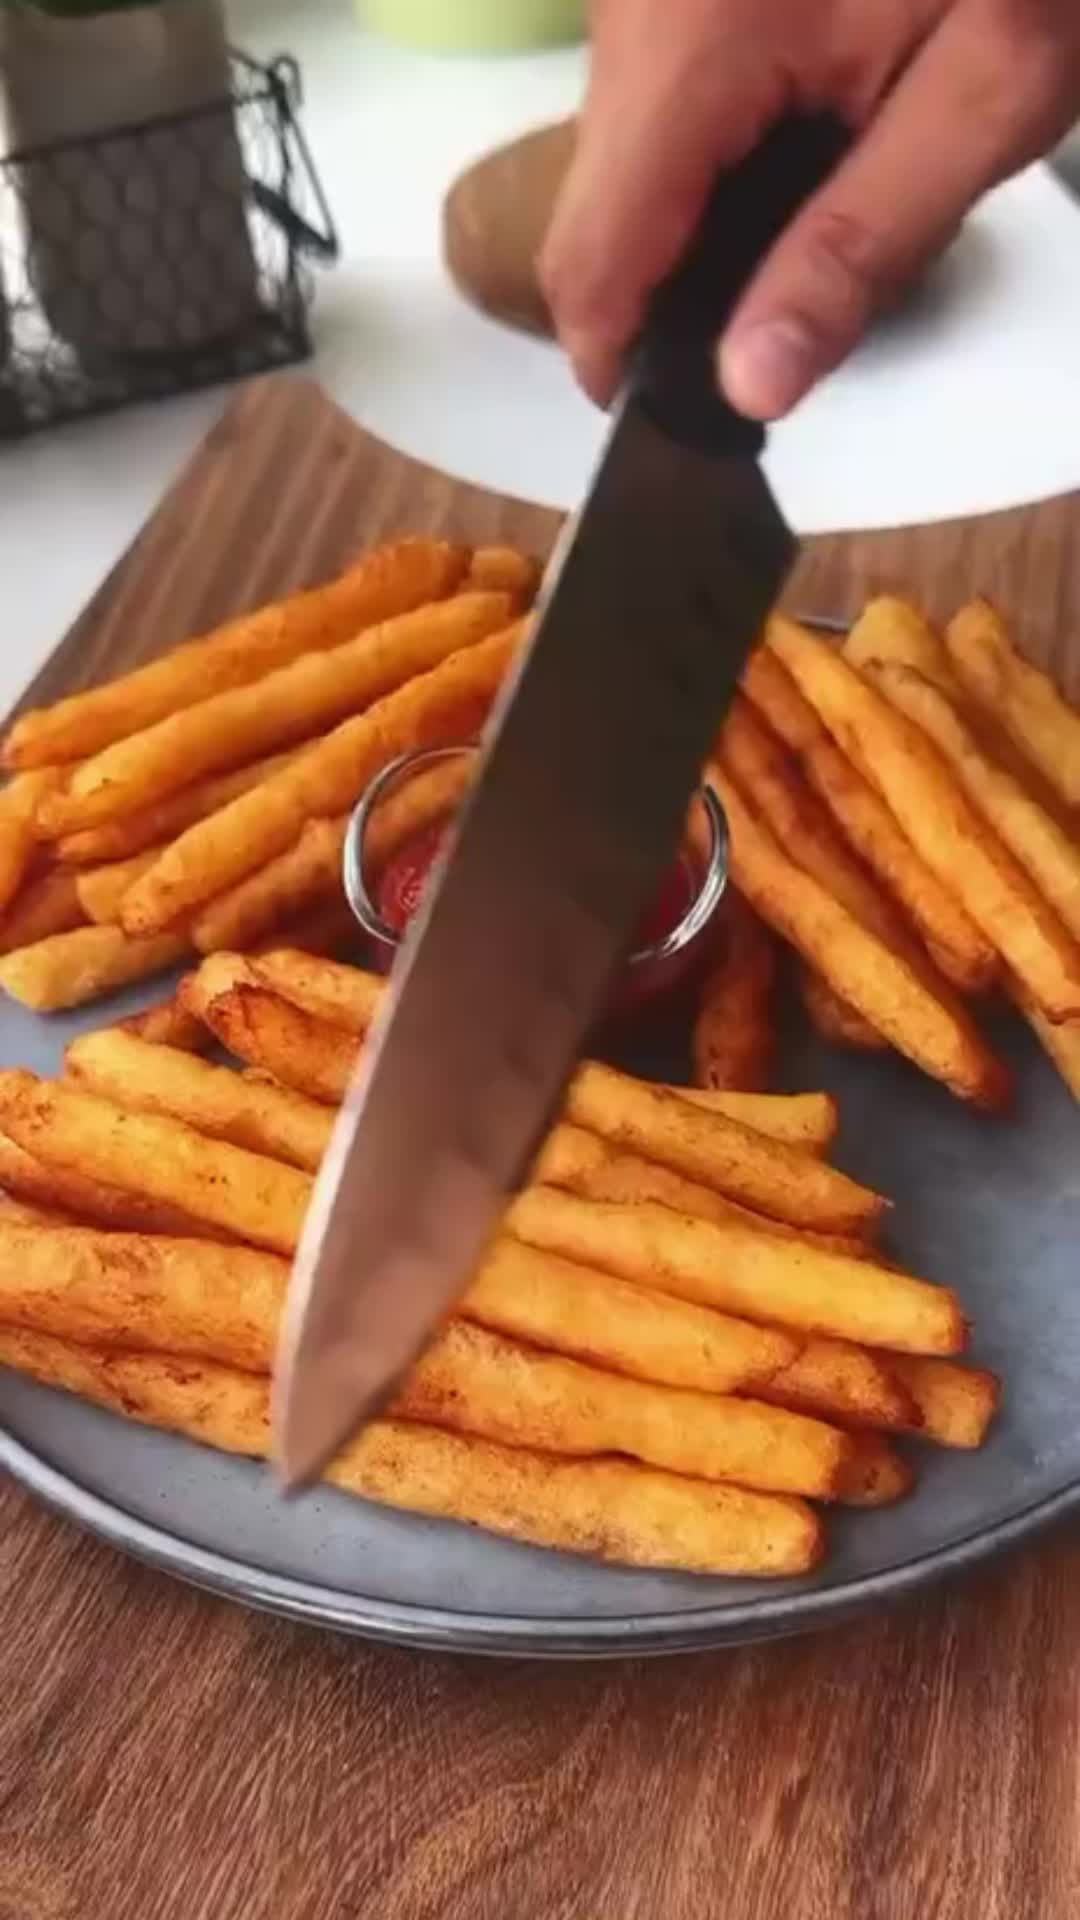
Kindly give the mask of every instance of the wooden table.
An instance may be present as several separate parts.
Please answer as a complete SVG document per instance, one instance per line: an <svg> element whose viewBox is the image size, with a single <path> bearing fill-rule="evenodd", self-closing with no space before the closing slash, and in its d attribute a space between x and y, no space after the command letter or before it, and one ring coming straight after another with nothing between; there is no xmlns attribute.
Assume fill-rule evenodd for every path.
<svg viewBox="0 0 1080 1920"><path fill-rule="evenodd" d="M143 1569L82 1536L9 1485L0 1488L0 1920L488 1920L893 1920L1072 1920L1080 1906L1080 1539L1066 1535L946 1592L815 1639L670 1660L561 1666L486 1661L385 1650L244 1612Z"/></svg>

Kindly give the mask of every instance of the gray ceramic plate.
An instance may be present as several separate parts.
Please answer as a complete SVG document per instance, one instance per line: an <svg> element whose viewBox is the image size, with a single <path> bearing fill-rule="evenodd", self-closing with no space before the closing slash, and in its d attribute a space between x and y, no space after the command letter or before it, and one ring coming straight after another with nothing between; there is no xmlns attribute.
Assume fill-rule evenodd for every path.
<svg viewBox="0 0 1080 1920"><path fill-rule="evenodd" d="M462 1528L398 1514L327 1491L282 1504L260 1468L130 1424L9 1374L0 1375L0 1464L57 1508L142 1559L250 1604L389 1640L488 1652L599 1655L680 1649L805 1631L1002 1550L1080 1502L1080 1113L1027 1036L1008 1023L1001 1038L1020 1070L1018 1122L1005 1125L978 1119L894 1058L841 1058L798 1045L788 1054L786 1083L830 1086L841 1096L844 1121L840 1157L847 1168L896 1197L893 1252L914 1269L957 1284L975 1327L974 1355L1007 1378L1006 1407L988 1446L975 1456L920 1450L919 1490L896 1510L834 1516L827 1565L810 1580L778 1585L625 1572L504 1543ZM52 1071L67 1037L103 1014L41 1023L7 1006L0 1013L0 1059Z"/></svg>

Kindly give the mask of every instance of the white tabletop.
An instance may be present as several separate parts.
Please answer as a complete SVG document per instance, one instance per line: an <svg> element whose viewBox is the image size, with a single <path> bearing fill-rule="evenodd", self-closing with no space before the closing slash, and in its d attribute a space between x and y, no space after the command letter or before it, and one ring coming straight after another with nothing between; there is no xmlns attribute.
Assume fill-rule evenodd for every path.
<svg viewBox="0 0 1080 1920"><path fill-rule="evenodd" d="M257 55L288 49L300 56L306 85L305 126L342 234L343 260L317 287L315 373L361 422L409 451L476 481L565 506L577 499L603 424L575 391L556 349L505 331L473 312L450 287L439 259L439 209L444 188L464 164L494 144L572 109L580 96L585 57L579 50L503 60L426 58L390 48L365 37L347 0L231 0L234 36ZM773 438L768 465L788 512L802 530L899 523L994 508L1080 486L1080 213L1045 169L1034 169L997 192L977 213L925 299L878 336ZM0 711L12 701L131 537L223 403L218 393L116 415L0 452L0 558L5 634L0 653Z"/></svg>

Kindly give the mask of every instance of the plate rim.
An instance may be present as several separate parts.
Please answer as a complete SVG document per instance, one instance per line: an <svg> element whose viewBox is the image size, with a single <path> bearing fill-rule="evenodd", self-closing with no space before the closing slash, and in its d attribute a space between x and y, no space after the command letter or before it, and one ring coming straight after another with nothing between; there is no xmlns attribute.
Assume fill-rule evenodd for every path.
<svg viewBox="0 0 1080 1920"><path fill-rule="evenodd" d="M954 1574L964 1573L1042 1534L1080 1506L1080 1476L1010 1516L906 1562L826 1588L792 1593L779 1584L774 1594L687 1611L567 1618L462 1611L381 1600L277 1573L189 1541L131 1513L55 1467L0 1424L0 1468L51 1509L127 1555L186 1584L267 1614L393 1646L511 1658L586 1659L671 1655L799 1635L836 1625L878 1603L903 1599ZM198 1444L173 1434L187 1447Z"/></svg>

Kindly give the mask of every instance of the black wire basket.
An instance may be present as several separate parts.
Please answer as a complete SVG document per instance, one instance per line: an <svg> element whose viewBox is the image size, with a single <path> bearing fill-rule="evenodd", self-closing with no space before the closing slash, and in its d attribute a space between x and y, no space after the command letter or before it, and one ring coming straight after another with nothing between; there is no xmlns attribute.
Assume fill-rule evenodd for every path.
<svg viewBox="0 0 1080 1920"><path fill-rule="evenodd" d="M337 258L336 231L297 117L301 84L296 61L284 55L266 65L232 52L230 98L192 111L12 152L0 160L0 440L13 439L55 423L254 374L303 359L312 352L308 318L313 291L312 264Z"/></svg>

